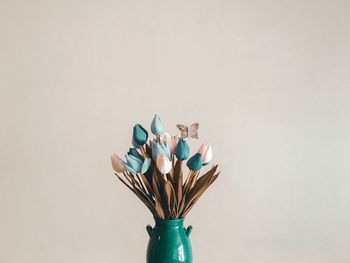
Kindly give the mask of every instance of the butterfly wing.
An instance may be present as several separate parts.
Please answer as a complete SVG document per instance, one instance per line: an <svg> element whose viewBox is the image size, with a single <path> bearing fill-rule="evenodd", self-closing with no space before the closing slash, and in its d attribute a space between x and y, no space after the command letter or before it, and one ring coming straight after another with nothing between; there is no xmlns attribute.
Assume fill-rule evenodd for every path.
<svg viewBox="0 0 350 263"><path fill-rule="evenodd" d="M198 135L199 123L195 123L191 124L191 125L189 129L190 136L191 138L195 138L198 139Z"/></svg>
<svg viewBox="0 0 350 263"><path fill-rule="evenodd" d="M178 124L176 125L178 129L179 129L181 133L181 137L184 138L188 137L188 127L184 125L180 124Z"/></svg>

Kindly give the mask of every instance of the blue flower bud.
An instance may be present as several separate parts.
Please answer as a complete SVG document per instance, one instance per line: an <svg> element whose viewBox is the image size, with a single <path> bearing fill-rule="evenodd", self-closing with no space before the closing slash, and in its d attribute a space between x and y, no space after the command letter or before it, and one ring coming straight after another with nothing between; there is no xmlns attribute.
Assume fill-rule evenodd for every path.
<svg viewBox="0 0 350 263"><path fill-rule="evenodd" d="M203 161L201 155L202 154L197 153L191 157L187 162L187 165L190 170L192 170L196 171L201 169L203 165Z"/></svg>
<svg viewBox="0 0 350 263"><path fill-rule="evenodd" d="M127 161L126 163L123 163L125 167L129 172L134 173L139 173L141 170L141 166L142 168L143 161L139 159L138 158L128 154L125 156Z"/></svg>
<svg viewBox="0 0 350 263"><path fill-rule="evenodd" d="M127 154L130 155L131 155L143 161L144 161L144 157L138 152L136 148L130 148Z"/></svg>
<svg viewBox="0 0 350 263"><path fill-rule="evenodd" d="M160 143L160 145L162 148L167 157L170 158L171 152L170 154L170 149L167 144L168 143L164 143L162 140Z"/></svg>
<svg viewBox="0 0 350 263"><path fill-rule="evenodd" d="M175 154L177 158L177 159L181 160L185 160L189 157L190 151L189 147L186 141L182 138L180 138L177 145L175 149Z"/></svg>
<svg viewBox="0 0 350 263"><path fill-rule="evenodd" d="M151 160L150 158L146 158L143 163L141 169L141 173L143 174L147 172L151 164Z"/></svg>
<svg viewBox="0 0 350 263"><path fill-rule="evenodd" d="M154 135L160 135L164 133L164 130L162 122L159 117L158 115L155 115L153 120L151 124L151 130Z"/></svg>
<svg viewBox="0 0 350 263"><path fill-rule="evenodd" d="M134 146L140 146L144 145L147 141L148 137L148 133L140 124L136 124L133 129L133 142Z"/></svg>
<svg viewBox="0 0 350 263"><path fill-rule="evenodd" d="M161 144L154 141L151 141L152 157L154 161L155 161L157 157L163 153L164 151L163 147L160 145Z"/></svg>

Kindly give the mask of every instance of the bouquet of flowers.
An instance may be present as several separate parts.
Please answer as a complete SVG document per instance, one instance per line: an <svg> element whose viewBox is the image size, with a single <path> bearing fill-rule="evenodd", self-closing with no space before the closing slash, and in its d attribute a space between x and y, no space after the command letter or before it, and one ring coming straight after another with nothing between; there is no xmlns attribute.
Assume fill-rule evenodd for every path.
<svg viewBox="0 0 350 263"><path fill-rule="evenodd" d="M206 167L213 157L212 148L210 144L202 144L197 153L190 157L190 148L185 139L189 137L198 138L198 123L192 124L189 128L184 125L177 125L181 132L181 136L171 136L164 131L163 125L158 115L155 115L151 125L151 130L155 137L149 140L148 132L139 124L136 124L133 129L132 143L134 147L129 149L123 161L118 155L114 154L111 156L112 166L118 179L136 195L147 207L156 218L165 219L177 219L185 217L208 187L216 180L220 172L217 171L218 165L212 166L208 171L203 174L200 172L203 167ZM189 170L186 177L184 175L184 164L185 162Z"/></svg>

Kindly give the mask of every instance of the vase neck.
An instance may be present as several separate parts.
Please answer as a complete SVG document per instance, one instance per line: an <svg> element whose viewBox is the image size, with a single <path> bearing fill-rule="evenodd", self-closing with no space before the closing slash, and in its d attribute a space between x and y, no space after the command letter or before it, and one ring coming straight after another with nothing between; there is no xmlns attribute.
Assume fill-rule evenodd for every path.
<svg viewBox="0 0 350 263"><path fill-rule="evenodd" d="M169 220L165 219L155 218L156 227L157 226L172 227L183 226L184 218L176 219L172 220L172 219Z"/></svg>

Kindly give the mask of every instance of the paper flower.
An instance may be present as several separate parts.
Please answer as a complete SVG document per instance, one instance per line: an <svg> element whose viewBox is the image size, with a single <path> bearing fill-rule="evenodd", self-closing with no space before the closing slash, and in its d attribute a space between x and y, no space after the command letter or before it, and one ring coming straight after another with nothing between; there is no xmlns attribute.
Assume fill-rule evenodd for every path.
<svg viewBox="0 0 350 263"><path fill-rule="evenodd" d="M166 143L170 150L170 153L173 154L174 154L176 147L178 143L178 137L176 136L172 136L168 133L164 133L162 140Z"/></svg>
<svg viewBox="0 0 350 263"><path fill-rule="evenodd" d="M150 143L151 145L152 155L152 159L155 161L157 157L163 153L164 151L160 144L155 141L151 141Z"/></svg>
<svg viewBox="0 0 350 263"><path fill-rule="evenodd" d="M137 157L134 156L128 153L125 157L126 157L126 162L123 162L123 164L128 171L135 174L138 173L146 173L149 168L151 163L151 159L149 158L143 158L141 155L141 158Z"/></svg>
<svg viewBox="0 0 350 263"><path fill-rule="evenodd" d="M210 144L205 143L201 145L198 151L201 155L203 160L203 165L206 165L212 160L213 156L212 148Z"/></svg>
<svg viewBox="0 0 350 263"><path fill-rule="evenodd" d="M148 133L140 124L136 124L133 129L133 142L134 146L138 148L139 147L143 145L147 142L148 137Z"/></svg>
<svg viewBox="0 0 350 263"><path fill-rule="evenodd" d="M167 157L170 158L170 150L166 142L165 144L163 141L159 141L161 142L159 143Z"/></svg>
<svg viewBox="0 0 350 263"><path fill-rule="evenodd" d="M136 148L130 148L128 152L128 155L131 155L143 161L144 161L144 157L138 152Z"/></svg>
<svg viewBox="0 0 350 263"><path fill-rule="evenodd" d="M151 130L154 135L159 135L163 134L164 130L162 122L159 117L158 115L155 115L153 120L151 124Z"/></svg>
<svg viewBox="0 0 350 263"><path fill-rule="evenodd" d="M132 155L128 154L125 155L126 159L126 162L123 163L125 167L130 173L135 173L133 174L140 173L143 162L142 160Z"/></svg>
<svg viewBox="0 0 350 263"><path fill-rule="evenodd" d="M157 157L156 161L156 165L158 169L162 174L166 174L169 173L172 167L172 163L171 162L168 158L165 153L163 153Z"/></svg>
<svg viewBox="0 0 350 263"><path fill-rule="evenodd" d="M186 141L182 138L180 138L175 149L175 154L177 158L177 159L181 160L185 160L189 157L190 151L189 147Z"/></svg>
<svg viewBox="0 0 350 263"><path fill-rule="evenodd" d="M200 153L197 153L191 157L187 162L187 165L190 170L196 171L201 169L203 165L203 162L202 157Z"/></svg>
<svg viewBox="0 0 350 263"><path fill-rule="evenodd" d="M143 174L147 172L150 166L152 161L151 158L145 158L145 159L142 165L141 169L141 173Z"/></svg>
<svg viewBox="0 0 350 263"><path fill-rule="evenodd" d="M170 142L168 143L170 150L170 151L173 155L175 152L176 147L178 143L178 139L179 140L177 136L172 136Z"/></svg>
<svg viewBox="0 0 350 263"><path fill-rule="evenodd" d="M112 166L115 171L115 172L120 173L126 172L125 171L126 169L123 164L123 161L119 156L114 153L111 156L111 158Z"/></svg>
<svg viewBox="0 0 350 263"><path fill-rule="evenodd" d="M169 142L171 139L171 135L169 133L165 132L164 133L162 137L162 140L165 142Z"/></svg>
<svg viewBox="0 0 350 263"><path fill-rule="evenodd" d="M170 150L168 146L162 141L158 142L154 141L151 141L152 157L153 160L156 160L157 157L163 153L165 153L168 158L170 158Z"/></svg>

